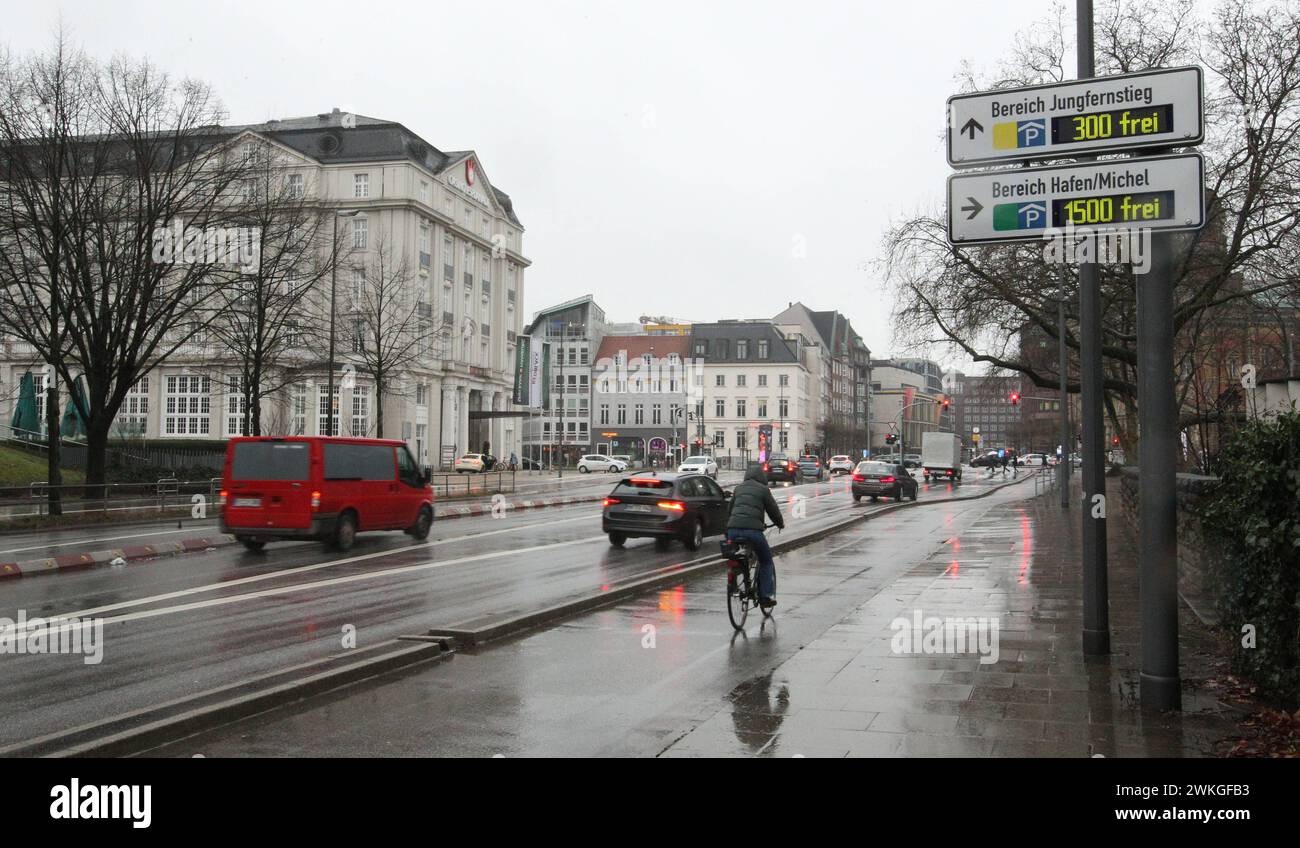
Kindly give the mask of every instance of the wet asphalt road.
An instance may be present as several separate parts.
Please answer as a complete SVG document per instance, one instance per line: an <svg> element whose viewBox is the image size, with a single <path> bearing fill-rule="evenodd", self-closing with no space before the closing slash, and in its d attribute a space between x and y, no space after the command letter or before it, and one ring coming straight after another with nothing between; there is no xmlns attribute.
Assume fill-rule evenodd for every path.
<svg viewBox="0 0 1300 848"><path fill-rule="evenodd" d="M910 566L958 539L989 509L1033 494L1031 484L1007 488L984 499L903 510L857 525L778 557L778 606L775 620L765 623L752 615L745 633L736 635L728 622L722 580L702 578L596 611L505 643L457 653L448 661L389 675L150 751L148 756L655 756L667 751L693 729L725 712L739 717L734 732L741 750L752 737L756 754L765 735L741 724L754 719L779 725L783 713L801 702L797 685L784 702L767 702L772 671L861 603L880 593L894 591ZM729 706L757 696L765 702L731 710Z"/></svg>
<svg viewBox="0 0 1300 848"><path fill-rule="evenodd" d="M120 569L104 568L0 583L0 616L96 617L106 622L103 662L88 666L79 656L3 655L6 684L0 697L0 745L6 745L340 652L344 627L355 627L358 647L475 619L503 617L591 594L606 585L645 576L714 552L712 540L696 555L677 544L659 551L650 540L633 540L623 551L611 548L599 529L598 503L439 523L427 544L414 545L402 534L366 534L345 557L311 543L282 543L259 555L231 548L131 565ZM853 505L844 480L781 489L778 499L807 495L807 518L791 530L809 530L877 505ZM946 485L923 488L938 494L949 491ZM966 491L985 484L968 478Z"/></svg>

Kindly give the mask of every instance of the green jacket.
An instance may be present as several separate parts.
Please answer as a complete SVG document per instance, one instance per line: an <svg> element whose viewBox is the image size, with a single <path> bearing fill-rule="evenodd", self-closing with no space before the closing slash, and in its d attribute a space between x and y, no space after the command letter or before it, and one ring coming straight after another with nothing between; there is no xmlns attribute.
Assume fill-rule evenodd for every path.
<svg viewBox="0 0 1300 848"><path fill-rule="evenodd" d="M765 516L770 518L772 523L779 527L784 528L784 521L774 497L767 484L767 479L761 465L755 465L747 471L744 481L736 487L730 501L728 525L727 529L750 529L762 531L765 526Z"/></svg>

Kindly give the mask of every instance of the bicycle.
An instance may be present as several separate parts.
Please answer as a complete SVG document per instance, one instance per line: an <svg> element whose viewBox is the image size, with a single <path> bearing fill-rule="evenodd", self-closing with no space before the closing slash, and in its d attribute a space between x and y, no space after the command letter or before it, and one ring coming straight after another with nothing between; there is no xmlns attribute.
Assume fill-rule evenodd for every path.
<svg viewBox="0 0 1300 848"><path fill-rule="evenodd" d="M728 562L727 587L728 616L735 631L743 630L750 608L759 607L765 620L772 617L771 607L764 607L759 603L757 573L757 555L749 541L724 539L720 543L721 554ZM764 529L769 529L777 525L767 524Z"/></svg>

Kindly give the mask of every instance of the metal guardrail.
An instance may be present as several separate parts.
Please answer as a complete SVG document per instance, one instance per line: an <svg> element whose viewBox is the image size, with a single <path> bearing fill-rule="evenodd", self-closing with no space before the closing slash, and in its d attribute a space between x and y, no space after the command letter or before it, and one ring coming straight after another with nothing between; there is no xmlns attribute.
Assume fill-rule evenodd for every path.
<svg viewBox="0 0 1300 848"><path fill-rule="evenodd" d="M50 491L56 489L63 514L134 510L153 510L161 513L173 508L193 508L195 495L205 496L207 508L216 508L221 478L196 481L183 481L173 477L165 477L150 483L98 484L75 483L52 486L46 481L35 481L28 485L0 487L0 523L7 519L48 515Z"/></svg>
<svg viewBox="0 0 1300 848"><path fill-rule="evenodd" d="M1037 466L1034 477L1035 489L1035 497L1057 491L1058 479L1059 475L1056 473L1056 466L1052 465Z"/></svg>
<svg viewBox="0 0 1300 848"><path fill-rule="evenodd" d="M516 471L490 471L459 474L455 473L436 473L430 476L430 484L433 488L435 496L444 497L452 497L481 494L512 493L516 491Z"/></svg>

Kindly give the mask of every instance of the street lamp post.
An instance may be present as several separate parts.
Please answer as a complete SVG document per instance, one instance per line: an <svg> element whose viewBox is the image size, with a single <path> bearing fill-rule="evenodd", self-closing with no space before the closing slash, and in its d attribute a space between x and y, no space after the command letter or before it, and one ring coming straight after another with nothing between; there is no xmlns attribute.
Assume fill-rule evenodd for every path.
<svg viewBox="0 0 1300 848"><path fill-rule="evenodd" d="M331 286L330 303L328 350L327 403L327 436L335 436L335 408L334 385L335 354L337 279L338 248L337 227L338 218L352 218L360 213L360 209L352 210L336 210L332 219Z"/></svg>

